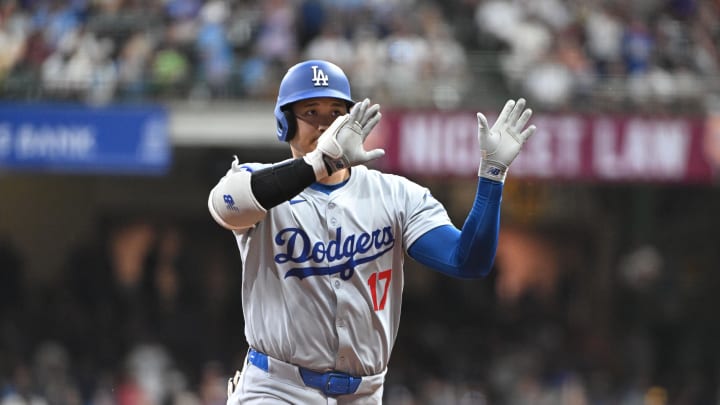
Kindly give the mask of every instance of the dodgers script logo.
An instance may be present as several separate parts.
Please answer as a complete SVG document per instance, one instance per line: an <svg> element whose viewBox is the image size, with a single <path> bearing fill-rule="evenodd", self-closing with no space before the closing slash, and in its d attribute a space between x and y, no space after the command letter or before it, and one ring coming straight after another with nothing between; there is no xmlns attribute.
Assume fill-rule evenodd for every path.
<svg viewBox="0 0 720 405"><path fill-rule="evenodd" d="M358 265L372 261L380 257L393 248L395 240L390 226L375 230L370 233L350 234L343 237L342 228L338 227L335 231L335 238L326 243L322 241L312 242L304 230L297 228L287 228L278 232L275 238L276 245L284 249L284 253L277 254L274 258L275 262L279 264L290 262L301 264L308 264L308 266L293 268L286 272L285 277L297 277L301 279L312 276L339 274L344 281L350 279L354 273L354 268Z"/></svg>

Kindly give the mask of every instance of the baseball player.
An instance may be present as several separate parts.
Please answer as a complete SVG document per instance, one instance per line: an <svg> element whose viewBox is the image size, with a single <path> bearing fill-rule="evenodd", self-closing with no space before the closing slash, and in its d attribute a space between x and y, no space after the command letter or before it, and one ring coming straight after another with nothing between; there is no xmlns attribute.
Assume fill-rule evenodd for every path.
<svg viewBox="0 0 720 405"><path fill-rule="evenodd" d="M278 140L288 142L293 158L275 164L239 163L236 158L228 172L210 192L207 208L216 222L234 233L243 263L242 298L245 332L249 348L244 366L228 383L228 404L381 404L384 378L398 330L402 302L404 252L426 266L453 277L476 278L486 275L493 264L497 243L501 197L507 169L536 127L527 125L532 113L523 99L507 101L492 128L481 113L477 113L479 146L483 157L479 165L479 179L475 201L461 230L453 226L444 207L423 187L403 177L371 170L362 164L384 155L381 149L365 150L364 141L381 118L380 107L366 99L357 103L351 96L348 78L338 66L323 60L308 60L290 68L281 82L275 110Z"/></svg>

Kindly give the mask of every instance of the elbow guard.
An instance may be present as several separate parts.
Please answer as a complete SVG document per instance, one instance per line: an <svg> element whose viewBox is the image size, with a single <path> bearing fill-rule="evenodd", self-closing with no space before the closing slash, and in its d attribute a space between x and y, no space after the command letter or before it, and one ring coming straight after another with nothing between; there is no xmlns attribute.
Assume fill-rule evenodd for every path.
<svg viewBox="0 0 720 405"><path fill-rule="evenodd" d="M247 171L242 171L228 174L211 190L208 201L208 208L213 218L217 223L225 228L232 230L238 230L251 227L260 221L265 217L267 210L260 205L253 194L251 187L251 173Z"/></svg>

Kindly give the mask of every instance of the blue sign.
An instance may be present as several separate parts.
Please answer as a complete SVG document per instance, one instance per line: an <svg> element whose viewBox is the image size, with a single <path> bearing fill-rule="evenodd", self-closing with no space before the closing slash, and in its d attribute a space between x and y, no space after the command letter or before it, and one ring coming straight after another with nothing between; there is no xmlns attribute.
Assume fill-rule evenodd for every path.
<svg viewBox="0 0 720 405"><path fill-rule="evenodd" d="M0 170L5 169L32 171L139 174L163 174L168 168L172 159L167 112L161 106L116 106L92 107L77 105L23 104L0 104Z"/></svg>

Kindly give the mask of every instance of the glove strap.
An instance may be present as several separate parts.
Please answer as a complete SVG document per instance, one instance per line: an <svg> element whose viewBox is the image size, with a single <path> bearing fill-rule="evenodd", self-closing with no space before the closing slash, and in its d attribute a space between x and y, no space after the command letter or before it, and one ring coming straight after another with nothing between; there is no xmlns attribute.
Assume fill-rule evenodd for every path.
<svg viewBox="0 0 720 405"><path fill-rule="evenodd" d="M340 170L350 167L350 163L348 159L344 155L337 158L333 158L327 155L323 155L323 160L327 168L328 174L332 174Z"/></svg>
<svg viewBox="0 0 720 405"><path fill-rule="evenodd" d="M331 175L339 170L350 167L350 164L347 158L343 155L337 158L326 155L318 150L309 153L303 157L306 163L312 166L315 174L316 180L320 180Z"/></svg>
<svg viewBox="0 0 720 405"><path fill-rule="evenodd" d="M320 180L327 177L331 174L331 169L325 160L326 158L321 151L315 150L305 155L303 158L305 162L312 166L315 176L316 180Z"/></svg>
<svg viewBox="0 0 720 405"><path fill-rule="evenodd" d="M507 171L507 166L494 161L490 161L483 159L480 164L477 176L504 183L506 177Z"/></svg>

